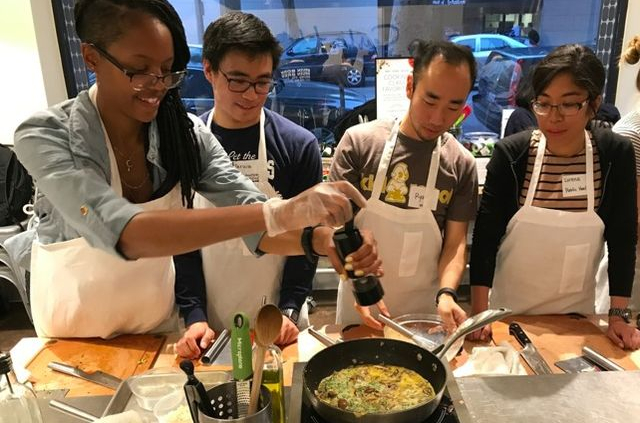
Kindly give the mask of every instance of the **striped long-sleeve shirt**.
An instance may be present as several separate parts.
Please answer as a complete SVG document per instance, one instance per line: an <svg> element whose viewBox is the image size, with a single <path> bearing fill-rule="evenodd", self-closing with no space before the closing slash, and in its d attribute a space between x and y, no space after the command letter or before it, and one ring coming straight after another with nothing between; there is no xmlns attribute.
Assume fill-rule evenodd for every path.
<svg viewBox="0 0 640 423"><path fill-rule="evenodd" d="M587 210L587 196L564 197L562 186L563 175L580 174L586 174L586 155L584 149L574 156L564 157L555 155L547 149L545 153L540 175L532 205L537 207L567 211L580 212ZM519 201L520 207L524 205L530 183L539 143L535 136L533 137L529 148L527 166L523 185L520 191ZM602 182L599 155L596 147L592 140L593 149L595 209L599 206L601 198L601 188Z"/></svg>
<svg viewBox="0 0 640 423"><path fill-rule="evenodd" d="M617 133L624 136L632 142L636 161L636 175L640 177L640 110L634 110L621 118L614 126L612 130Z"/></svg>

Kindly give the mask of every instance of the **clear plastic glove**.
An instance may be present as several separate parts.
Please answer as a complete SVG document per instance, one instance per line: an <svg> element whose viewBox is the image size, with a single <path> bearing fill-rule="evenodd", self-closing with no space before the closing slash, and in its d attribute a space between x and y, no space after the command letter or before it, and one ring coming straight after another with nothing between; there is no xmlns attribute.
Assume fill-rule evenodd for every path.
<svg viewBox="0 0 640 423"><path fill-rule="evenodd" d="M176 344L176 352L181 358L195 359L199 358L202 353L206 350L213 341L215 337L215 332L209 327L207 322L204 321L191 324L182 337Z"/></svg>
<svg viewBox="0 0 640 423"><path fill-rule="evenodd" d="M353 200L358 207L363 208L366 204L366 200L354 186L345 181L319 183L290 199L272 198L264 202L263 213L268 236L274 236L289 231L320 224L331 226L339 226L352 218L352 208L349 200Z"/></svg>

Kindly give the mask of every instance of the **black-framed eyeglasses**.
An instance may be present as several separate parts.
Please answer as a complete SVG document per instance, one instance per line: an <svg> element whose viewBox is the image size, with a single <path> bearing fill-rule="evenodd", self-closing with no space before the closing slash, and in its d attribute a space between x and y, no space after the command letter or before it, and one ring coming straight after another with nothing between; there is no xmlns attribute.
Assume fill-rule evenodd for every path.
<svg viewBox="0 0 640 423"><path fill-rule="evenodd" d="M590 102L588 98L581 102L567 102L555 105L548 103L537 101L532 101L532 109L537 115L544 116L551 114L552 109L556 108L559 114L563 116L573 116L577 114L583 108Z"/></svg>
<svg viewBox="0 0 640 423"><path fill-rule="evenodd" d="M219 69L220 73L224 76L228 83L228 87L230 91L238 93L242 93L246 92L249 88L253 87L257 95L258 94L268 94L273 88L275 84L274 80L252 82L248 80L244 79L239 79L230 77L223 71Z"/></svg>
<svg viewBox="0 0 640 423"><path fill-rule="evenodd" d="M128 77L134 90L139 91L153 87L160 81L166 89L172 89L179 85L183 80L186 74L186 70L173 72L163 75L158 75L151 73L136 72L127 69L117 60L103 49L94 44L90 44L95 50Z"/></svg>

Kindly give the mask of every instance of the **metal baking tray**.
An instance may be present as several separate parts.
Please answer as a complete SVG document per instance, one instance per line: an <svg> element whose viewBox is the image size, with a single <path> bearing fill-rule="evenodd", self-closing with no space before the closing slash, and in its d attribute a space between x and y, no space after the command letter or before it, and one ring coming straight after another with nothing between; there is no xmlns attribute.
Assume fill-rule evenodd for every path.
<svg viewBox="0 0 640 423"><path fill-rule="evenodd" d="M131 410L138 412L144 421L153 422L157 421L152 411L146 410L140 407L131 389L131 383L140 378L144 378L160 385L175 381L175 377L180 374L169 372L165 373L159 372L160 373L145 374L133 376L123 381L107 406L102 416L103 417ZM215 370L211 371L196 372L195 375L205 386L207 390L217 385L231 380L232 376L230 371ZM182 390L184 386L180 385L178 389Z"/></svg>

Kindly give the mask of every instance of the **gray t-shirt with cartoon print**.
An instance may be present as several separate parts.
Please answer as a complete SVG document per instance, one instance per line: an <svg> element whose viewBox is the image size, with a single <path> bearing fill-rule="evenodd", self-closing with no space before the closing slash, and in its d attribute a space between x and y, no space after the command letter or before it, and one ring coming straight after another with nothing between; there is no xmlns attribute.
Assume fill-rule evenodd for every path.
<svg viewBox="0 0 640 423"><path fill-rule="evenodd" d="M445 133L442 137L441 155L436 187L440 192L437 206L434 215L441 230L444 230L446 220L459 221L469 221L475 219L478 196L478 180L475 159L452 135ZM348 129L339 144L333 160L329 177L331 181L346 180L352 183L368 199L372 192L375 178L385 144L393 127L393 120L375 120ZM436 142L416 140L399 133L380 198L384 202L402 208L420 208L419 192L424 192L432 153Z"/></svg>

